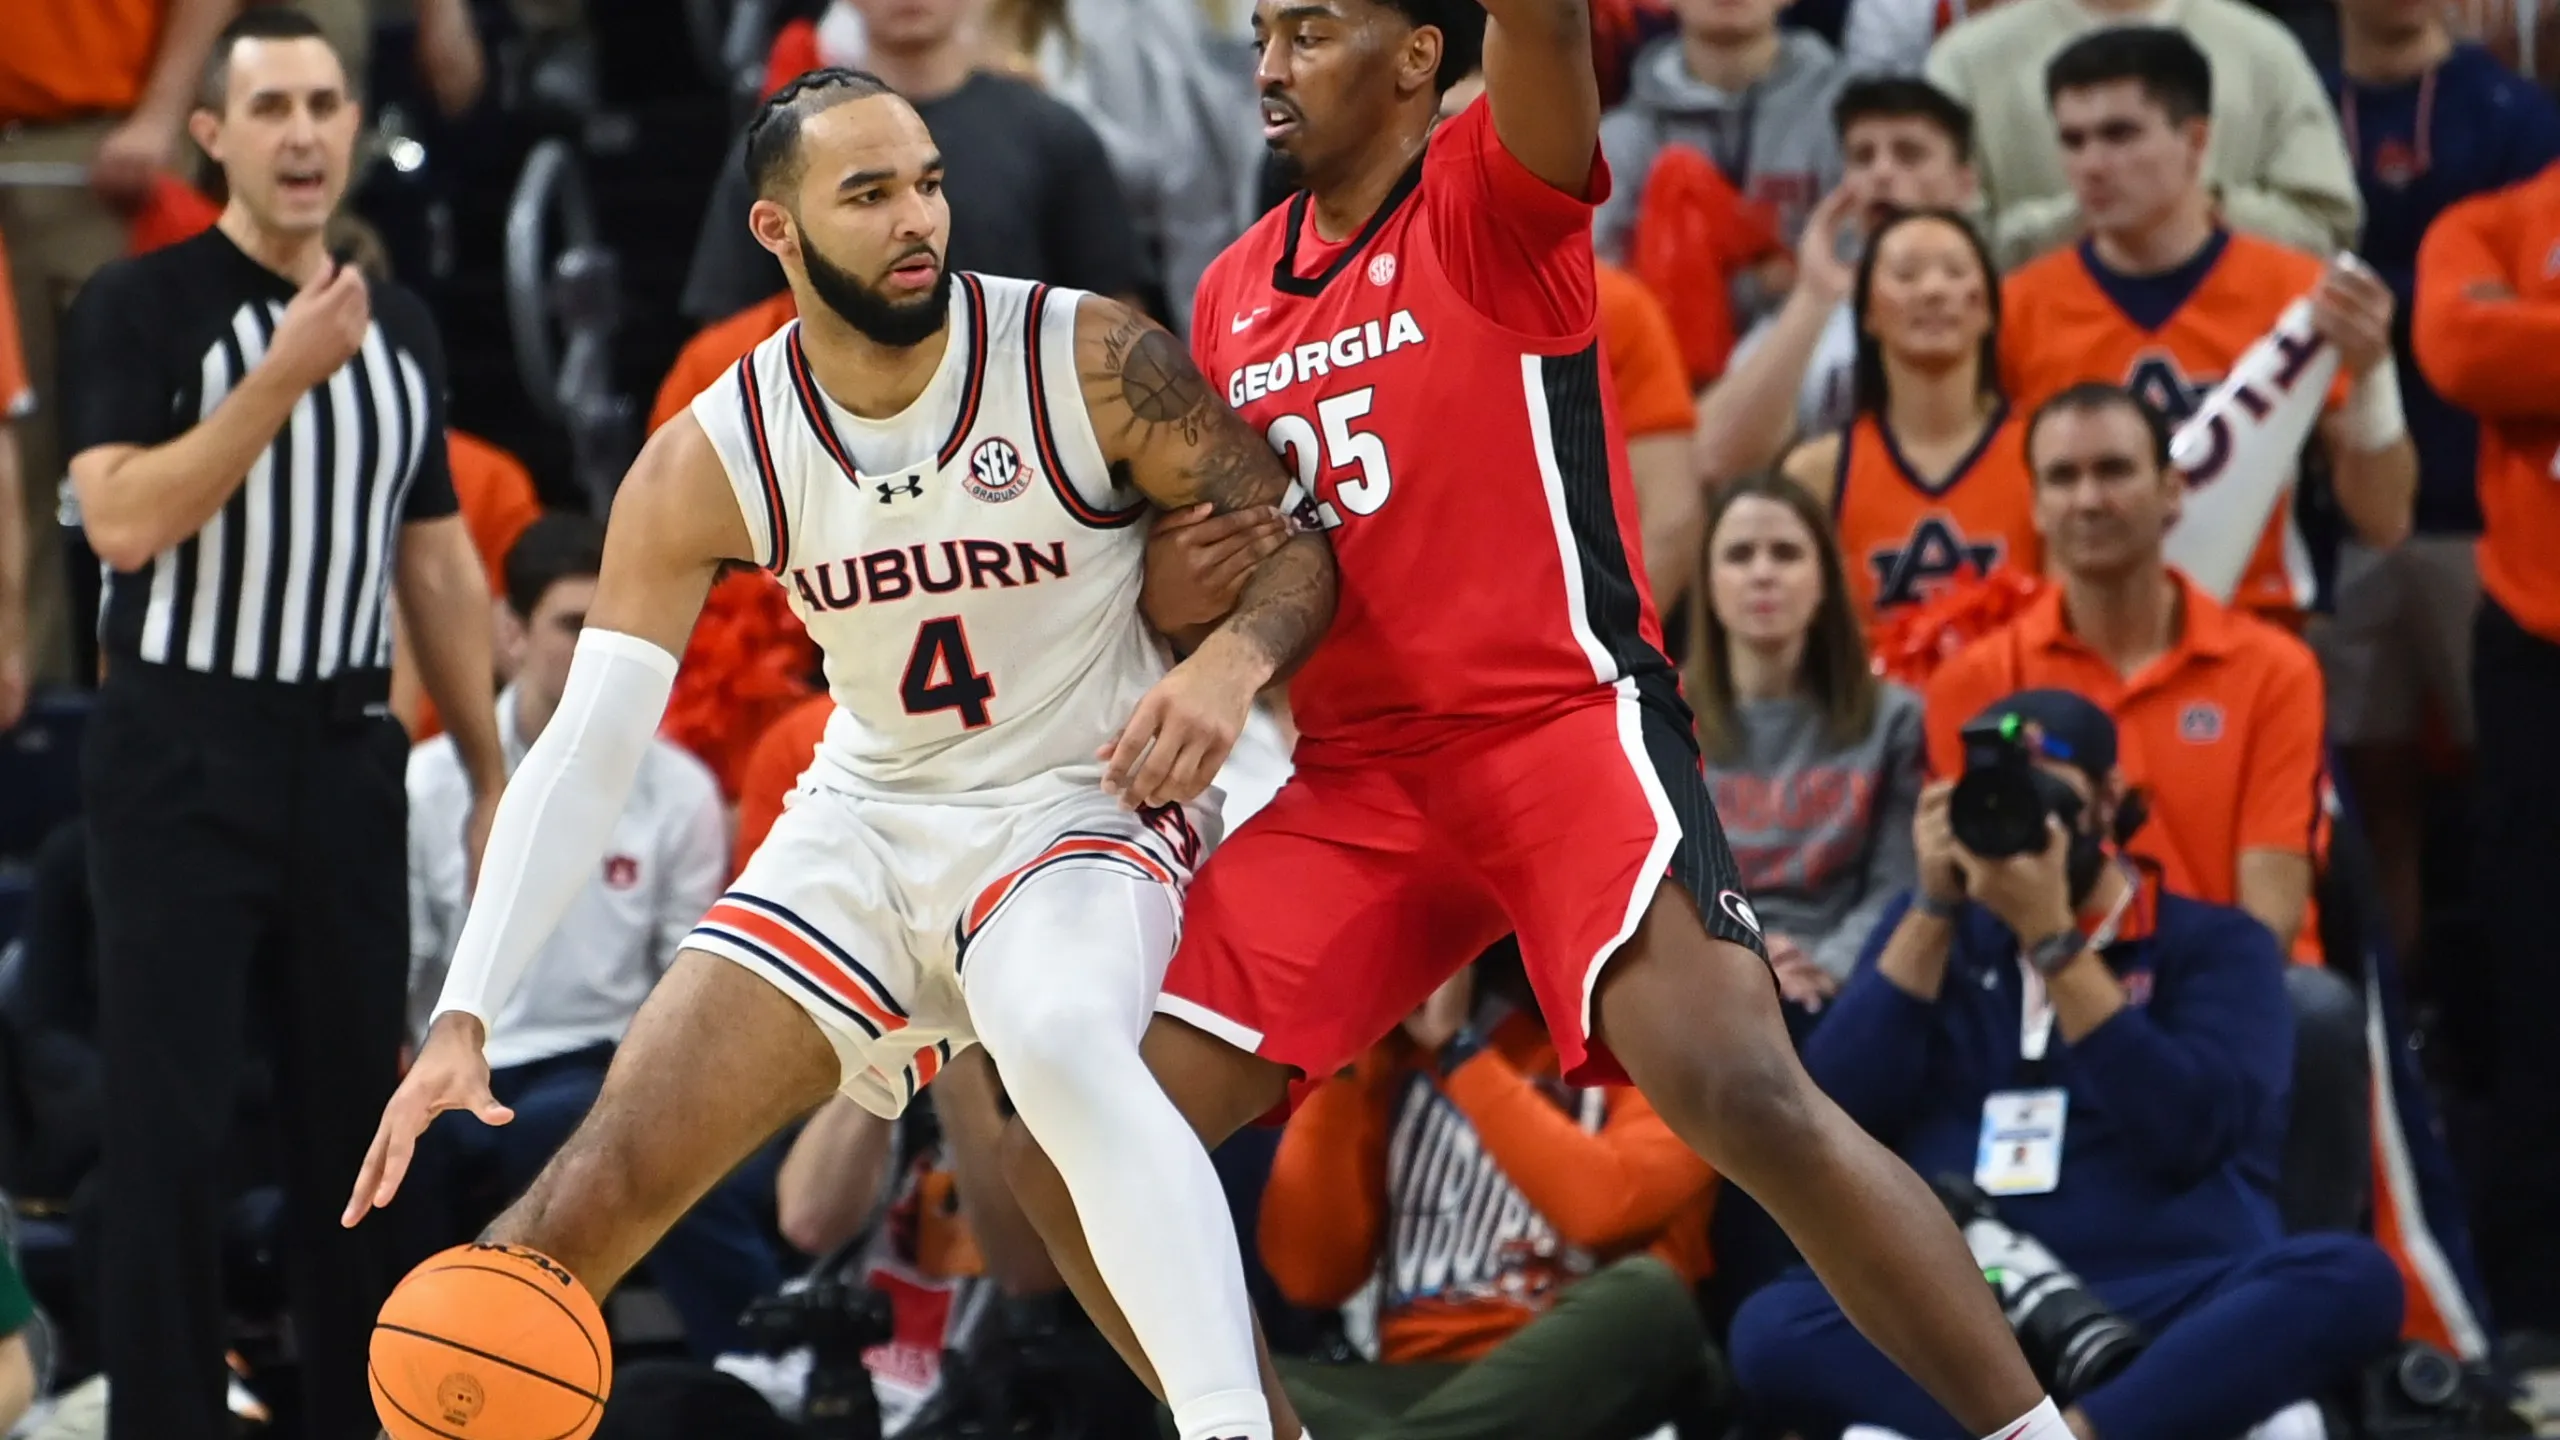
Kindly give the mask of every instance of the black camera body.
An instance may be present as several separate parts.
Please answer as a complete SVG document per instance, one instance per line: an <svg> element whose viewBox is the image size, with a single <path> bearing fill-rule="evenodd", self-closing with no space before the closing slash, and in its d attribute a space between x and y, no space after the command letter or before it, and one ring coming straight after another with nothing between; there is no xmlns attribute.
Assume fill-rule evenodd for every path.
<svg viewBox="0 0 2560 1440"><path fill-rule="evenodd" d="M895 1337L895 1314L890 1296L869 1286L841 1279L841 1267L828 1267L755 1302L741 1321L749 1347L771 1355L806 1346L812 1351L812 1365L805 1395L802 1429L813 1440L882 1440L882 1417L864 1352Z"/></svg>
<svg viewBox="0 0 2560 1440"><path fill-rule="evenodd" d="M2059 819L2068 827L2077 819L2084 802L2069 783L2039 767L2031 740L2017 716L2004 716L1971 722L1960 730L1965 766L1950 795L1950 823L1955 839L1975 855L1991 860L2042 851L2049 841L2048 818Z"/></svg>

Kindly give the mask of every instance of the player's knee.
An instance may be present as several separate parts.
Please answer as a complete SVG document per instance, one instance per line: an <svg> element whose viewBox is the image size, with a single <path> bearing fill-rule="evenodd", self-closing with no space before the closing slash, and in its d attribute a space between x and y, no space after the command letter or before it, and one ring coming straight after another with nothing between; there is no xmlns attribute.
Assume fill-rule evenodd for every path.
<svg viewBox="0 0 2560 1440"><path fill-rule="evenodd" d="M1789 1145L1800 1144L1816 1129L1819 1097L1780 1033L1766 1043L1758 1039L1731 1046L1690 1047L1645 1076L1647 1097L1672 1127L1727 1173L1743 1173L1756 1158L1783 1155Z"/></svg>

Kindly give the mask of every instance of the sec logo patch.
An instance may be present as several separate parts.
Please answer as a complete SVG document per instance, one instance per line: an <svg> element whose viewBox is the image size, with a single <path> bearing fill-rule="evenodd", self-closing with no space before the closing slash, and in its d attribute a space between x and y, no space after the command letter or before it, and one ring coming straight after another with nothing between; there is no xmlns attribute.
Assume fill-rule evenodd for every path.
<svg viewBox="0 0 2560 1440"><path fill-rule="evenodd" d="M1001 503L1017 498L1027 490L1031 475L1031 467L1016 446L1002 437L990 437L972 450L963 487L971 496L987 503Z"/></svg>
<svg viewBox="0 0 2560 1440"><path fill-rule="evenodd" d="M1371 260L1367 268L1367 277L1374 286L1384 287L1392 282L1397 272L1397 259L1392 253L1382 253Z"/></svg>

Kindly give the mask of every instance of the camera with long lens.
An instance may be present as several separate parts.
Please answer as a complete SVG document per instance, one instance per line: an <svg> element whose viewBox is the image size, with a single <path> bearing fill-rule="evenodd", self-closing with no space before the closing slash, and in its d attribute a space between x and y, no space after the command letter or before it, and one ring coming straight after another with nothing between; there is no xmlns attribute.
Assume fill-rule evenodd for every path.
<svg viewBox="0 0 2560 1440"><path fill-rule="evenodd" d="M2069 783L2037 766L2034 746L2019 716L2006 715L1969 722L1960 732L1965 765L1950 795L1950 824L1955 839L1975 855L1991 860L2044 850L2048 840L2048 818L2060 818L2068 825L2078 814L2083 801Z"/></svg>
<svg viewBox="0 0 2560 1440"><path fill-rule="evenodd" d="M864 1353L894 1338L895 1320L891 1297L867 1285L843 1278L849 1267L832 1261L753 1303L741 1322L747 1349L777 1355L805 1346L811 1351L812 1365L805 1394L802 1429L813 1440L882 1440L882 1416Z"/></svg>
<svg viewBox="0 0 2560 1440"><path fill-rule="evenodd" d="M1995 1290L2005 1315L2032 1369L2058 1403L2068 1405L2120 1374L2145 1348L2148 1339L2130 1322L2107 1308L2072 1271L2034 1238L2004 1223L1987 1197L1969 1181L1942 1174L1933 1187L1956 1221L1979 1268Z"/></svg>

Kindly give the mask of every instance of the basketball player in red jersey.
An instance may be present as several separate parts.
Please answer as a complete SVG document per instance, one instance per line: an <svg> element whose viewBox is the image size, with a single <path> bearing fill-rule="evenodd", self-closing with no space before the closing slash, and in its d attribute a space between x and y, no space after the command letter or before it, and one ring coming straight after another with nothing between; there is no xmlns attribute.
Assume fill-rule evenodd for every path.
<svg viewBox="0 0 2560 1440"><path fill-rule="evenodd" d="M1945 1212L1918 1180L1822 1096L1799 1067L1783 1027L1757 924L1712 811L1690 722L1644 586L1624 443L1597 347L1591 207L1607 195L1587 0L1258 0L1255 18L1265 134L1305 184L1211 265L1197 295L1193 352L1210 387L1185 402L1206 417L1223 398L1265 434L1295 475L1291 513L1332 540L1342 581L1334 627L1290 686L1300 738L1295 778L1203 869L1145 1049L1157 1077L1207 1139L1219 1140L1359 1054L1490 943L1515 931L1570 1082L1632 1079L1687 1142L1775 1213L1860 1327L1973 1431L2009 1440L2064 1435ZM1026 1137L1007 1156L1018 1191L1089 1310L1139 1358L1086 1256L1072 1205ZM1438 98L1480 55L1488 93L1433 132ZM1438 1057L1453 1070L1483 1041L1464 1031ZM1293 1416L1274 1414L1279 1440L1299 1433Z"/></svg>

